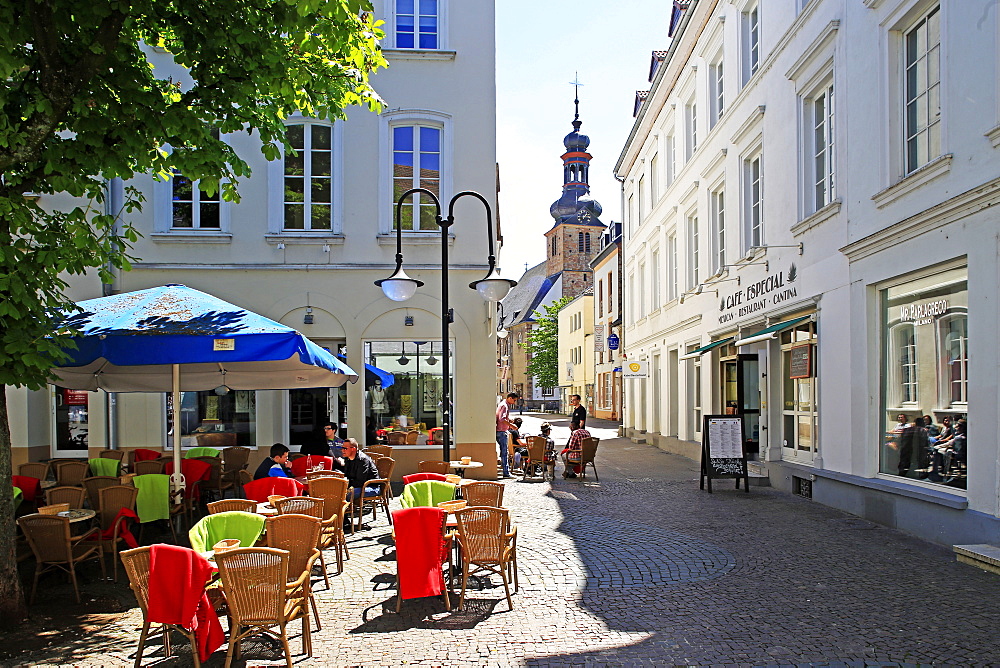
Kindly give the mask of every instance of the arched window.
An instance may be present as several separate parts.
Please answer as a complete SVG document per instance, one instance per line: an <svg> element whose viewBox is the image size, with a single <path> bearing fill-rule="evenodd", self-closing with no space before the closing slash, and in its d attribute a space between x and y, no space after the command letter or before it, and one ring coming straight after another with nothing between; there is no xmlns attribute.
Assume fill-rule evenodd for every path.
<svg viewBox="0 0 1000 668"><path fill-rule="evenodd" d="M591 240L589 232L578 232L578 251L581 253L590 253L591 247Z"/></svg>
<svg viewBox="0 0 1000 668"><path fill-rule="evenodd" d="M941 319L938 324L940 350L939 361L941 368L939 376L941 384L941 398L951 404L964 404L968 402L968 318L966 313L956 313Z"/></svg>

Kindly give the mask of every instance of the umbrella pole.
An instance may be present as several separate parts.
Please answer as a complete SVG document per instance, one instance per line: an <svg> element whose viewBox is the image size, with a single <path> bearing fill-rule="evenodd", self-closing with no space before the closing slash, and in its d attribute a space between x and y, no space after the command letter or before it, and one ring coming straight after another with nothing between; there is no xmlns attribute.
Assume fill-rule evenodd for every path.
<svg viewBox="0 0 1000 668"><path fill-rule="evenodd" d="M175 493L184 489L184 481L181 464L181 429L180 421L181 417L180 396L180 364L172 364L172 396L173 418L172 428L173 444L173 456L174 466L171 478L172 489L174 493L174 503L182 503L182 494Z"/></svg>

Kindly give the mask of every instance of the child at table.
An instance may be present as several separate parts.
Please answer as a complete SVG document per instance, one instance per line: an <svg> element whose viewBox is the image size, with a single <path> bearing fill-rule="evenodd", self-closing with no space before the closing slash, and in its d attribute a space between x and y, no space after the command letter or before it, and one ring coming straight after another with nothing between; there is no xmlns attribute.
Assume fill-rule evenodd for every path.
<svg viewBox="0 0 1000 668"><path fill-rule="evenodd" d="M270 447L270 456L264 459L255 471L254 480L269 477L291 477L286 466L289 456L289 448L281 443L276 443Z"/></svg>

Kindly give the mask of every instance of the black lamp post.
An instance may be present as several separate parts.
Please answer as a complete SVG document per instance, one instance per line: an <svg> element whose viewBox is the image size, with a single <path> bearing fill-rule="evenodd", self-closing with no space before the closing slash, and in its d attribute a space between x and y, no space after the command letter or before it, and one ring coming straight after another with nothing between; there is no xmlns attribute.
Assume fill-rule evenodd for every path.
<svg viewBox="0 0 1000 668"><path fill-rule="evenodd" d="M412 297L423 282L409 277L403 270L401 213L405 200L418 192L427 195L435 206L435 221L441 232L441 253L442 347L442 372L444 380L442 394L443 436L442 457L444 461L450 461L452 406L450 398L450 351L449 326L453 319L453 312L449 305L448 252L448 229L454 222L454 205L461 197L470 196L482 202L486 210L487 235L489 247L488 272L485 278L470 283L469 287L475 289L487 301L501 301L516 283L512 280L501 278L497 269L493 236L492 213L488 201L479 193L472 191L459 192L449 201L447 218L443 217L440 203L434 193L424 188L413 188L402 194L396 204L395 226L397 239L396 268L390 277L376 281L375 284L381 287L386 297L394 301L405 301Z"/></svg>

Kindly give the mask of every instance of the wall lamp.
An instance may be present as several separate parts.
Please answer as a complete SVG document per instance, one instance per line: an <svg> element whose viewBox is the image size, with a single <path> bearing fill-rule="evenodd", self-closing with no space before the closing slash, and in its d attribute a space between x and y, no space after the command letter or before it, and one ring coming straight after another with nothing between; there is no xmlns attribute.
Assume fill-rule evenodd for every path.
<svg viewBox="0 0 1000 668"><path fill-rule="evenodd" d="M718 291L710 287L715 283L709 284L700 284L695 288L686 292L681 294L679 298L679 303L683 304L685 300L688 296L700 295L706 292L713 292L718 296ZM730 281L735 279L726 279Z"/></svg>
<svg viewBox="0 0 1000 668"><path fill-rule="evenodd" d="M769 260L762 260L764 261L752 262L742 262L738 264L729 264L725 265L720 269L719 276L724 272L728 273L729 268L733 267L738 269L743 267L756 265L760 265L765 267L765 272L769 270Z"/></svg>
<svg viewBox="0 0 1000 668"><path fill-rule="evenodd" d="M496 335L498 339L505 339L510 333L503 327L504 313L502 302L497 302L498 309L497 310L497 318Z"/></svg>
<svg viewBox="0 0 1000 668"><path fill-rule="evenodd" d="M746 257L753 257L758 251L770 249L771 248L797 248L799 256L804 254L804 243L800 242L801 243L790 245L761 245L751 246L748 250Z"/></svg>

